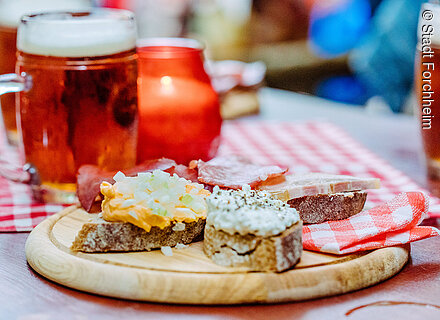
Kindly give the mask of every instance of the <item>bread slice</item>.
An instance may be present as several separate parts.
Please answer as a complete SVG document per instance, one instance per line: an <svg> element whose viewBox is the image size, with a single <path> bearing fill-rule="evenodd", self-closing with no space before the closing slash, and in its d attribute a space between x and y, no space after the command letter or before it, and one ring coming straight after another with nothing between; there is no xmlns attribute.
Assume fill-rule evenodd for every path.
<svg viewBox="0 0 440 320"><path fill-rule="evenodd" d="M376 189L380 187L380 180L376 178L359 178L351 176L319 173L308 173L304 174L296 174L286 175L284 181L276 181L259 185L258 189L266 191L282 201L286 201L291 207L297 209L304 224L320 223L327 221L340 220L345 219L358 213L363 209L367 196L365 189Z"/></svg>
<svg viewBox="0 0 440 320"><path fill-rule="evenodd" d="M147 251L165 246L173 247L179 243L184 244L202 240L206 219L201 219L188 223L183 223L186 229L179 231L181 226L177 226L173 224L163 229L153 226L149 232L130 223L116 222L108 222L98 217L90 222L85 223L77 235L71 247L71 251L79 251L91 253L102 252L108 252Z"/></svg>
<svg viewBox="0 0 440 320"><path fill-rule="evenodd" d="M213 260L217 264L225 266L233 266L238 267L242 266L250 268L253 271L272 271L281 272L290 268L297 264L302 254L302 222L300 221L278 235L264 237L250 234L245 235L241 235L237 233L232 235L221 230L217 230L211 225L207 225L205 229L204 250L205 254Z"/></svg>
<svg viewBox="0 0 440 320"><path fill-rule="evenodd" d="M291 199L286 202L298 211L301 218L305 224L320 223L325 221L340 220L345 219L358 213L363 209L367 197L367 193L362 191L355 192L346 192L334 194L322 194Z"/></svg>

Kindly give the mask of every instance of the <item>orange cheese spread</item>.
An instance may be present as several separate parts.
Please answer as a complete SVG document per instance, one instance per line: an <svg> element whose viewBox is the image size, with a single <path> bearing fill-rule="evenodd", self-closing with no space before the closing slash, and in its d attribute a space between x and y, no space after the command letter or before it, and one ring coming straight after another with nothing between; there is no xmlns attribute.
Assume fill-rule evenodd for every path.
<svg viewBox="0 0 440 320"><path fill-rule="evenodd" d="M192 222L201 219L206 219L206 214L207 210L205 198L210 195L209 191L203 189L203 185L195 183L175 175L171 176L167 173L156 169L153 173L140 173L135 177L126 177L123 173L119 172L114 176L115 184L111 184L107 182L102 182L100 189L104 197L102 204L102 212L103 218L107 221L131 223L149 232L152 226L156 226L162 229L173 223L184 222Z"/></svg>

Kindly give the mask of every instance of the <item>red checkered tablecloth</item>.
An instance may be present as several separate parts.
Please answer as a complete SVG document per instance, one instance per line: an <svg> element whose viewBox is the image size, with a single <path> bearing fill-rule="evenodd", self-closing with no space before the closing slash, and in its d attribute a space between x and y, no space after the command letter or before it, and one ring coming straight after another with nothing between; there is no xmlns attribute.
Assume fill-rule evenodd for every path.
<svg viewBox="0 0 440 320"><path fill-rule="evenodd" d="M340 128L330 123L320 122L295 123L287 122L244 121L224 122L222 133L222 143L219 151L220 155L233 154L241 155L261 164L275 164L289 167L291 172L321 172L352 175L360 177L379 177L382 182L382 189L369 191L367 206L371 207L389 200L398 193L406 191L425 191L404 174L371 152L356 141ZM48 216L61 210L64 206L47 204L40 204L33 201L28 186L10 182L0 176L0 232L29 231ZM430 216L440 217L440 201L436 198L431 198ZM3 158L18 159L13 149L3 145L0 148Z"/></svg>

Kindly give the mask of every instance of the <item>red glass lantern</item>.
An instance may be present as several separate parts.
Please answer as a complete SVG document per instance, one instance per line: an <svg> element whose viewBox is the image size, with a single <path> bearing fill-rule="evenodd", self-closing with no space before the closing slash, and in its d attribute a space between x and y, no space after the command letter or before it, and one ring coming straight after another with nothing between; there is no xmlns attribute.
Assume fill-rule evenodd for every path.
<svg viewBox="0 0 440 320"><path fill-rule="evenodd" d="M176 38L158 38L140 41L138 46L139 64L139 77L138 81L139 97L139 131L137 153L137 161L141 162L151 158L165 157L173 159L179 163L185 164L194 159L208 160L214 157L219 145L220 131L222 122L218 97L212 86L203 64L203 47L196 40Z"/></svg>

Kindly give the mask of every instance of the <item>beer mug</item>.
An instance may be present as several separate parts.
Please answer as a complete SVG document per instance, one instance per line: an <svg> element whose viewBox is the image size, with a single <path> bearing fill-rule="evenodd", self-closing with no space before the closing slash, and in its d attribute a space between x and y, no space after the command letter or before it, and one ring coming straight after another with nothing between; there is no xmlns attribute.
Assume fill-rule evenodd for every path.
<svg viewBox="0 0 440 320"><path fill-rule="evenodd" d="M433 3L424 3L420 12L418 30L418 41L415 64L415 76L414 87L417 100L416 114L418 115L418 120L421 131L426 160L428 186L431 192L438 197L440 197L440 116L437 112L440 108L440 5Z"/></svg>
<svg viewBox="0 0 440 320"><path fill-rule="evenodd" d="M28 179L36 186L44 201L67 203L75 201L75 193L76 172L82 164L94 164L104 170L121 170L134 166L136 161L137 127L138 121L137 80L136 28L133 14L127 11L110 9L97 9L86 12L55 12L27 15L23 17L18 29L17 42L17 57L16 74L0 75L0 94L8 92L17 92L18 105L17 112L19 134L21 138L21 146L26 164L34 171L32 179Z"/></svg>
<svg viewBox="0 0 440 320"><path fill-rule="evenodd" d="M91 0L0 0L0 74L9 73L14 72L16 57L16 44L17 28L20 22L21 16L29 12L34 12L53 10L62 10L66 11L77 10L84 10L91 7ZM8 141L10 144L17 145L18 141L15 112L15 98L14 94L8 94L0 97L0 104L2 112L3 124L5 128Z"/></svg>

